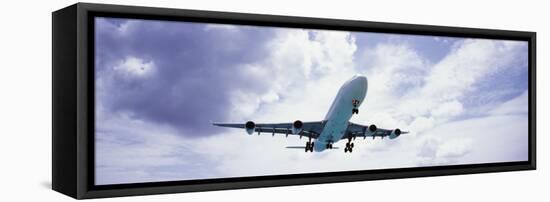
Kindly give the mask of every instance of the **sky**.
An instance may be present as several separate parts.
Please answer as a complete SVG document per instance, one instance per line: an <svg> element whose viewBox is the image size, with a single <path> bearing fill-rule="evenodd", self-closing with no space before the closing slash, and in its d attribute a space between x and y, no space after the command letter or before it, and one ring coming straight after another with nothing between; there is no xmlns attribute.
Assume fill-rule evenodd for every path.
<svg viewBox="0 0 550 202"><path fill-rule="evenodd" d="M524 161L528 160L528 60L527 42L410 35L267 27L109 18L95 18L95 91L96 95L95 172L97 185L305 173L447 165ZM410 133L395 139L357 139L352 154L335 149L317 153L306 153L302 150L286 149L287 146L303 146L307 140L292 136L248 135L245 130L215 127L212 122L243 123L249 119L259 123L271 123L301 121L319 121L324 118L340 86L355 74L363 74L368 78L369 88L359 114L352 117L351 122L388 129L399 128ZM340 141L334 147L342 146L346 142Z"/></svg>

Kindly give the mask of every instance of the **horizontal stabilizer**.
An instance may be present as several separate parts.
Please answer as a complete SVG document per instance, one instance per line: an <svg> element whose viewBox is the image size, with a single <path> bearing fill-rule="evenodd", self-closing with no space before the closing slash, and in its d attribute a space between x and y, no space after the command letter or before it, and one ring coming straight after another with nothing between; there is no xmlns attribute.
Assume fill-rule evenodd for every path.
<svg viewBox="0 0 550 202"><path fill-rule="evenodd" d="M304 149L307 147L303 146L288 146L285 148L290 149Z"/></svg>

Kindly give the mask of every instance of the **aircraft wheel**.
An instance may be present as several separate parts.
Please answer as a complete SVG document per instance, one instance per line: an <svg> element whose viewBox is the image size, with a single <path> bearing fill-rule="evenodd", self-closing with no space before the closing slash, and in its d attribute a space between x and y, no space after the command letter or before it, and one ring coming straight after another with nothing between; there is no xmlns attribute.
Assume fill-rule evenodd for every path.
<svg viewBox="0 0 550 202"><path fill-rule="evenodd" d="M348 148L346 147L344 150L345 154L346 153L348 152Z"/></svg>
<svg viewBox="0 0 550 202"><path fill-rule="evenodd" d="M352 152L352 148L349 148L349 152L351 153Z"/></svg>
<svg viewBox="0 0 550 202"><path fill-rule="evenodd" d="M350 147L351 146L350 148L353 148L354 147L354 143L351 143Z"/></svg>
<svg viewBox="0 0 550 202"><path fill-rule="evenodd" d="M350 142L346 143L346 148L349 148L350 147L350 143L348 143Z"/></svg>

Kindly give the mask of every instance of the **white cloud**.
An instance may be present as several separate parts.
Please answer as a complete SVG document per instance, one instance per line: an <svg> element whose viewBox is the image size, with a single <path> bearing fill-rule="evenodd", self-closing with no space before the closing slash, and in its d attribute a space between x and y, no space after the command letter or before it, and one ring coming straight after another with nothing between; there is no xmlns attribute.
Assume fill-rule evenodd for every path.
<svg viewBox="0 0 550 202"><path fill-rule="evenodd" d="M224 24L206 24L206 25L204 28L205 31L221 31L228 32L226 31L233 32L238 32L239 30L239 28L238 27L234 25Z"/></svg>
<svg viewBox="0 0 550 202"><path fill-rule="evenodd" d="M510 53L514 47L519 47L507 43L498 41L476 39L478 40L465 40L455 43L455 47L450 54L437 64L435 64L430 74L425 79L427 84L417 92L410 93L419 93L422 95L429 96L430 101L448 101L460 98L467 92L475 89L475 84L482 78L495 72L503 69L510 61L512 57Z"/></svg>
<svg viewBox="0 0 550 202"><path fill-rule="evenodd" d="M113 18L96 18L95 21L96 31L107 31L111 33L116 35L116 37L124 37L128 34L132 32L136 27L135 25L137 25L139 20L117 20ZM116 23L111 21L116 21Z"/></svg>
<svg viewBox="0 0 550 202"><path fill-rule="evenodd" d="M437 118L441 117L445 118L448 117L452 117L460 115L463 111L464 110L462 104L456 100L455 100L443 103L431 110L430 115Z"/></svg>
<svg viewBox="0 0 550 202"><path fill-rule="evenodd" d="M468 138L462 138L460 139L453 139L445 140L441 145L437 152L436 157L447 158L454 158L463 156L470 152L472 149L472 139Z"/></svg>
<svg viewBox="0 0 550 202"><path fill-rule="evenodd" d="M106 112L100 105L96 107L96 120L102 120L96 122L95 158L96 166L96 184L107 184L128 183L177 180L206 178L213 175L219 175L205 168L212 166L216 162L210 162L206 159L203 159L195 152L200 149L195 145L193 139L186 139L181 137L174 129L164 125L155 124L142 120L135 119L131 114L125 113L116 113Z"/></svg>
<svg viewBox="0 0 550 202"><path fill-rule="evenodd" d="M528 91L526 90L519 96L515 98L501 104L490 111L489 114L493 115L497 115L518 114L524 114L528 113Z"/></svg>
<svg viewBox="0 0 550 202"><path fill-rule="evenodd" d="M300 118L300 116L292 116L292 114L307 114L297 109L296 104L302 105L304 109L311 108L315 109L319 104L328 109L329 104L340 84L351 77L354 73L353 55L356 48L353 37L348 32L330 31L321 31L323 32L289 29L281 29L276 32L276 37L267 44L268 49L273 50L268 58L258 63L248 64L243 64L242 71L238 74L243 74L252 79L261 80L262 85L266 85L270 90L259 94L242 89L231 92L233 98L232 105L234 110L230 119L241 121L243 117L256 118L256 113L263 113L268 117L282 117L284 122L291 118ZM301 119L313 118L316 120L325 114L313 113L313 116L301 117ZM314 99L325 101L305 103L301 100ZM307 96L304 92L308 92Z"/></svg>
<svg viewBox="0 0 550 202"><path fill-rule="evenodd" d="M406 121L412 121L407 115L406 111L414 111L417 107L413 105L408 106L407 110L403 111L399 108L407 92L413 89L417 89L423 85L423 79L429 72L430 62L423 58L413 49L407 43L388 42L390 43L381 43L372 48L365 51L362 56L366 62L362 64L358 64L359 69L365 69L365 73L368 79L369 85L367 95L364 103L361 107L361 116L354 117L354 121L361 123L373 123L380 127L387 128L399 127L403 128L407 126Z"/></svg>
<svg viewBox="0 0 550 202"><path fill-rule="evenodd" d="M431 165L469 164L520 161L524 161L528 159L527 147L528 141L526 129L528 124L526 114L521 115L491 116L452 122L441 124L425 133L422 137L416 139L417 158L416 158L418 165L426 166Z"/></svg>
<svg viewBox="0 0 550 202"><path fill-rule="evenodd" d="M117 73L121 74L127 78L142 78L147 77L154 73L156 68L155 63L151 60L147 61L133 56L127 56L127 57L119 61L119 63L114 66L113 67L113 71L114 69Z"/></svg>
<svg viewBox="0 0 550 202"><path fill-rule="evenodd" d="M366 51L366 66L371 67L366 71L369 79L369 90L365 104L361 110L366 111L367 115L361 115L358 120L362 122L372 122L380 126L389 127L398 127L416 129L421 130L413 130L413 135L462 115L468 111L462 102L466 95L477 90L477 85L490 77L497 72L507 71L511 68L523 68L514 60L525 47L523 43L503 41L466 39L455 42L451 51L441 60L434 64L423 58L405 43L381 43L374 48Z"/></svg>
<svg viewBox="0 0 550 202"><path fill-rule="evenodd" d="M433 128L435 125L435 121L433 117L429 117L429 118L422 116L418 116L420 117L417 117L410 123L408 128L410 131L414 131L416 133L421 133L426 130L429 129Z"/></svg>

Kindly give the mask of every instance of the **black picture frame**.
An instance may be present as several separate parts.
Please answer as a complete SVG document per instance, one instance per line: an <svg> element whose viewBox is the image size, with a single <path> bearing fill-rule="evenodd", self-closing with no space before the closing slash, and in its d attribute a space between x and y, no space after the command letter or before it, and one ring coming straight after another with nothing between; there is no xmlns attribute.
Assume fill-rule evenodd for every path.
<svg viewBox="0 0 550 202"><path fill-rule="evenodd" d="M464 174L526 170L536 170L536 32L530 32L451 27L328 19L220 12L98 4L78 3L52 13L52 111L52 189L77 199L138 195L249 188L372 180ZM185 21L267 26L392 33L424 35L516 40L528 41L528 70L529 118L528 161L517 162L407 168L284 175L196 180L106 185L94 185L94 178L94 39L94 29L93 18L98 16L175 21Z"/></svg>

